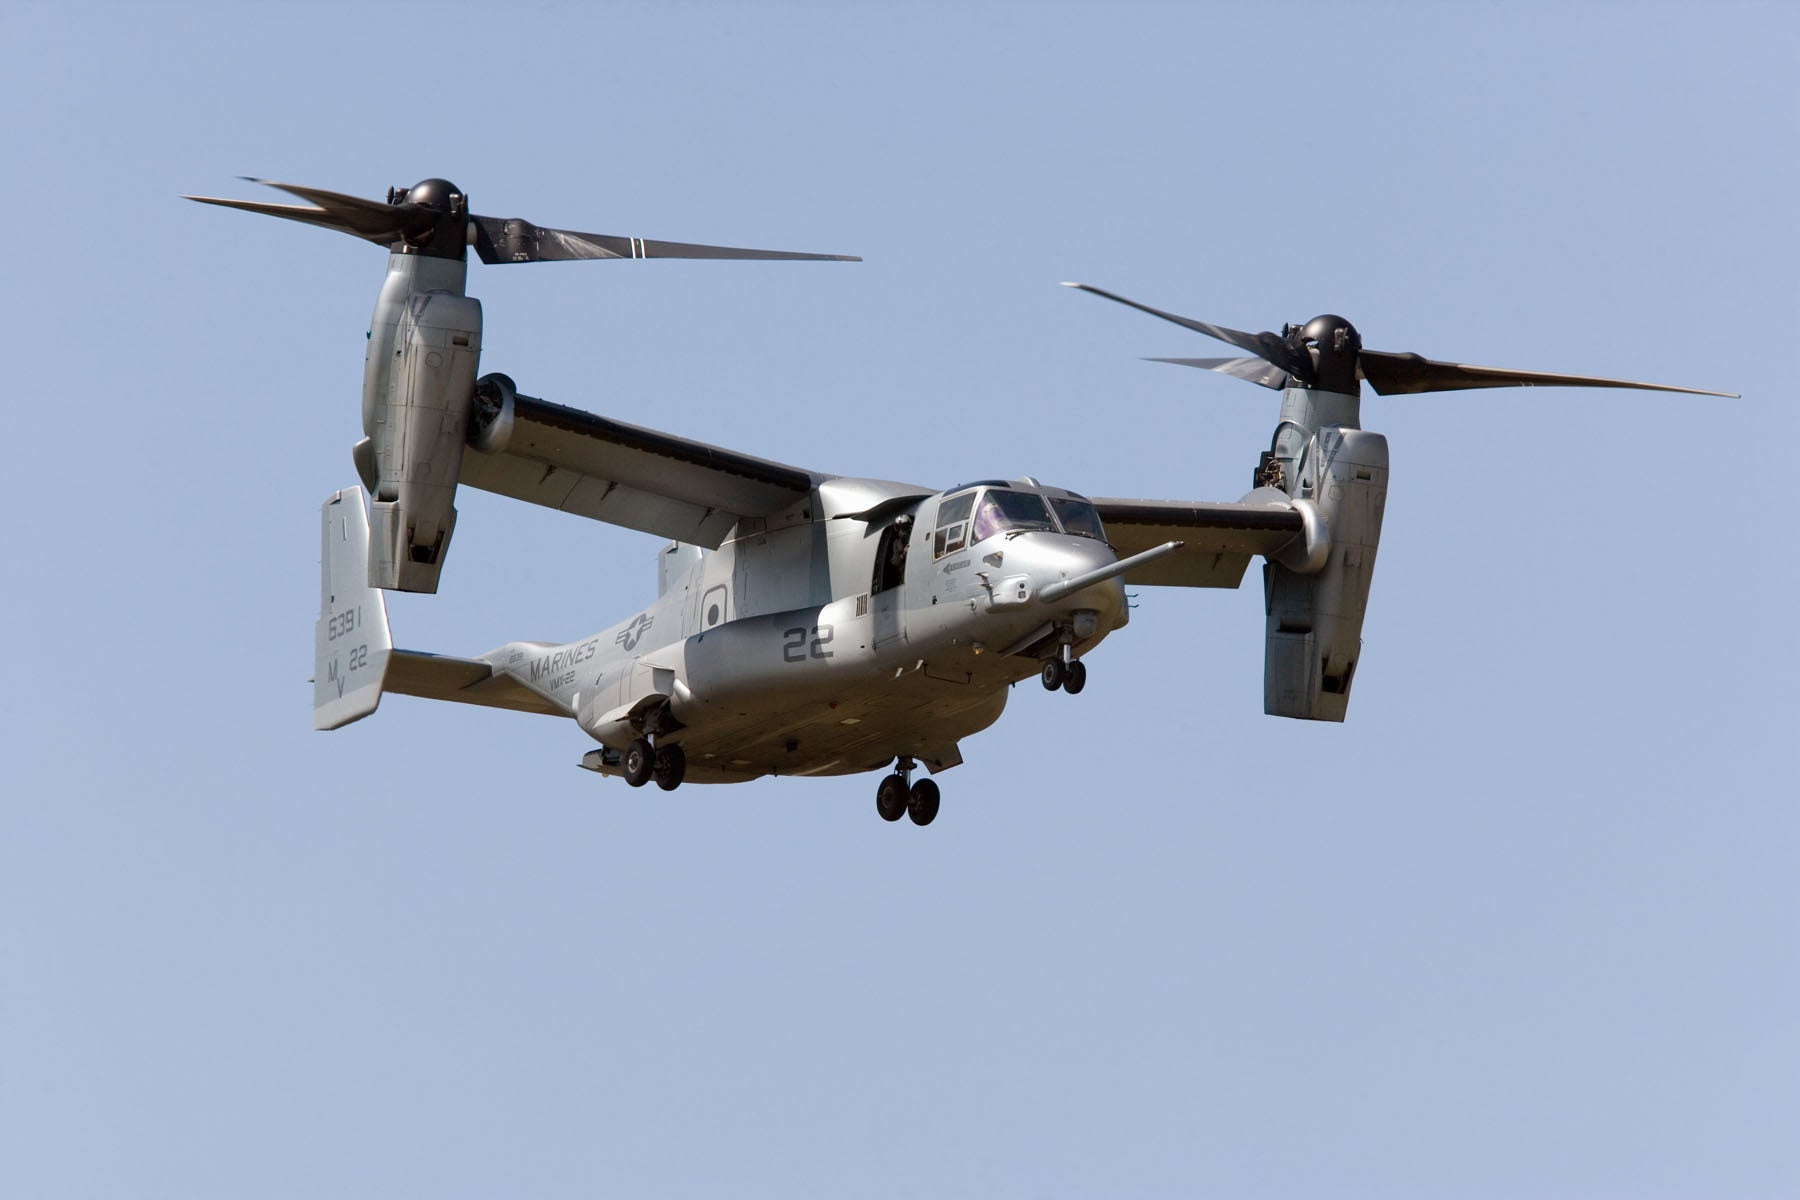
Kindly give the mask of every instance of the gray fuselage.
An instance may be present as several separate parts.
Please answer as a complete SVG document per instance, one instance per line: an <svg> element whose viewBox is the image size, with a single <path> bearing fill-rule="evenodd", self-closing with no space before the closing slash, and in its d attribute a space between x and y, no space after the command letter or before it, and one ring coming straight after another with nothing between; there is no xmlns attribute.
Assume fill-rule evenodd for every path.
<svg viewBox="0 0 1800 1200"><path fill-rule="evenodd" d="M607 749L588 756L587 766L614 774L621 748L648 732L683 745L692 782L731 782L769 774L836 774L868 771L909 756L936 772L962 761L956 744L999 718L1009 685L1038 673L1046 657L1083 654L1128 620L1122 584L1114 577L1045 602L1037 597L1045 587L1111 565L1116 557L1095 526L1086 536L1053 527L992 529L982 521L987 492L1025 493L1066 506L1080 498L1027 481L991 481L938 494L884 481L837 479L821 485L806 501L775 517L742 522L715 552L673 543L662 551L660 596L646 609L590 637L568 644L512 643L483 658L565 711Z"/></svg>

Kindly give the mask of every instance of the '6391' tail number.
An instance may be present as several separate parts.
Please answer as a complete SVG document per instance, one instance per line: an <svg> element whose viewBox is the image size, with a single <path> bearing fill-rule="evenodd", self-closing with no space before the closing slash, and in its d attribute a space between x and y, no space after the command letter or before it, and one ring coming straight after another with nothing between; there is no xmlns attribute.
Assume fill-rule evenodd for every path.
<svg viewBox="0 0 1800 1200"><path fill-rule="evenodd" d="M823 660L833 658L833 651L825 648L834 638L834 629L832 625L826 624L809 627L797 627L784 631L783 660L790 663L804 662L809 658Z"/></svg>

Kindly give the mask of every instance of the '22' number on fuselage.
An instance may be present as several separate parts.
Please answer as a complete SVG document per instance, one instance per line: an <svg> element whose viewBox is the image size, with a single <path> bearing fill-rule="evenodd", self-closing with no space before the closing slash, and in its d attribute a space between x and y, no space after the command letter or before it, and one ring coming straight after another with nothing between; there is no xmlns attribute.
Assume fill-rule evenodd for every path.
<svg viewBox="0 0 1800 1200"><path fill-rule="evenodd" d="M815 625L809 630L803 627L797 627L784 632L783 658L785 662L796 663L805 661L809 657L822 660L833 658L833 652L824 648L834 639L834 629L832 625Z"/></svg>

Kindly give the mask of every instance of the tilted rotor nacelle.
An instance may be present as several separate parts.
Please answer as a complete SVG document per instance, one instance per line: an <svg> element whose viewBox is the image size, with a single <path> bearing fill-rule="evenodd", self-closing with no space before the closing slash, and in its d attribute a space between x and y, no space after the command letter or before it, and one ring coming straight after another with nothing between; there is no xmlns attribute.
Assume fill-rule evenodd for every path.
<svg viewBox="0 0 1800 1200"><path fill-rule="evenodd" d="M1279 490L1307 521L1306 535L1294 551L1265 564L1265 713L1296 718L1343 721L1361 648L1361 635L1385 507L1389 462L1386 437L1358 428L1355 396L1311 389L1287 388L1273 446L1258 471L1258 483Z"/></svg>
<svg viewBox="0 0 1800 1200"><path fill-rule="evenodd" d="M405 189L389 188L385 201L258 179L307 202L301 205L193 196L189 199L333 229L389 248L389 266L369 327L362 404L364 438L353 447L352 457L370 496L369 582L384 589L435 593L456 519L454 501L473 409L482 330L482 306L466 294L468 250L488 264L610 259L861 260L848 256L661 241L543 227L521 219L471 213L466 193L450 181L433 176ZM506 434L497 406L476 432L490 443ZM490 388L496 406L512 386Z"/></svg>
<svg viewBox="0 0 1800 1200"><path fill-rule="evenodd" d="M379 588L435 593L455 523L454 500L471 411L481 346L482 312L479 301L461 293L466 262L432 255L395 253L373 315L366 358L363 405L365 439L353 449L353 457L371 496L370 582Z"/></svg>
<svg viewBox="0 0 1800 1200"><path fill-rule="evenodd" d="M1727 393L1606 378L1477 366L1431 360L1416 354L1367 350L1352 323L1332 313L1274 332L1252 333L1169 313L1084 284L1069 284L1230 344L1248 356L1231 358L1164 358L1155 360L1215 371L1283 392L1281 414L1270 449L1263 456L1249 500L1292 507L1303 515L1305 535L1265 565L1266 642L1264 710L1273 715L1342 721L1360 651L1360 636L1385 504L1389 460L1386 439L1360 427L1360 394L1363 381L1378 395L1536 385L1623 388L1721 396Z"/></svg>

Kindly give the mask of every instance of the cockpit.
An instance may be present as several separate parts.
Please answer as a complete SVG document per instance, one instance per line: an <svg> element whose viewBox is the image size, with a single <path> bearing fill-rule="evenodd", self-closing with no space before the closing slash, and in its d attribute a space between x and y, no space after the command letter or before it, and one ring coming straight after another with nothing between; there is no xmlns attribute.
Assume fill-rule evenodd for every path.
<svg viewBox="0 0 1800 1200"><path fill-rule="evenodd" d="M983 480L947 491L938 505L937 525L933 540L934 557L941 557L996 536L1036 532L1053 532L1105 541L1104 529L1096 509L1085 498L1056 489L1044 489L1030 479L1023 481Z"/></svg>

